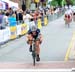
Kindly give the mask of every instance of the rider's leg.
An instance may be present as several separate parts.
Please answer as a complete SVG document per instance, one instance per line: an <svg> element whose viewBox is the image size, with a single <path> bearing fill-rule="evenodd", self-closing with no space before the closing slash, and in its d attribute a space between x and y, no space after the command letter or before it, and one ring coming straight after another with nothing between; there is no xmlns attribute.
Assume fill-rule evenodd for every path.
<svg viewBox="0 0 75 72"><path fill-rule="evenodd" d="M67 18L63 19L65 20L65 27L67 24Z"/></svg>
<svg viewBox="0 0 75 72"><path fill-rule="evenodd" d="M28 43L30 46L29 51L32 52L32 43L33 37L30 35L28 35Z"/></svg>
<svg viewBox="0 0 75 72"><path fill-rule="evenodd" d="M29 51L32 52L32 41L29 41L30 46Z"/></svg>
<svg viewBox="0 0 75 72"><path fill-rule="evenodd" d="M40 56L39 58L40 50L40 45L39 47L40 43L39 41L36 41L36 49L37 59L35 60L40 61Z"/></svg>
<svg viewBox="0 0 75 72"><path fill-rule="evenodd" d="M68 20L68 27L70 27L70 23L72 22L72 18L71 18L69 19Z"/></svg>
<svg viewBox="0 0 75 72"><path fill-rule="evenodd" d="M36 41L36 52L39 56L40 52L39 41Z"/></svg>

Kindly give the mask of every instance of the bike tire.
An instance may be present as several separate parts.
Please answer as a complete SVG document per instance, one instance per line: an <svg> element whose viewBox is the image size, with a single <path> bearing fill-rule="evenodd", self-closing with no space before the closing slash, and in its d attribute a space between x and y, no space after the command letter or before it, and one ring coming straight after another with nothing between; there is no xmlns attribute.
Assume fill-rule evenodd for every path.
<svg viewBox="0 0 75 72"><path fill-rule="evenodd" d="M35 66L36 56L35 52L32 52L33 62L34 67Z"/></svg>
<svg viewBox="0 0 75 72"><path fill-rule="evenodd" d="M32 52L33 62L34 67L36 63L36 47L34 42L33 44Z"/></svg>
<svg viewBox="0 0 75 72"><path fill-rule="evenodd" d="M33 64L35 67L35 56L33 59Z"/></svg>

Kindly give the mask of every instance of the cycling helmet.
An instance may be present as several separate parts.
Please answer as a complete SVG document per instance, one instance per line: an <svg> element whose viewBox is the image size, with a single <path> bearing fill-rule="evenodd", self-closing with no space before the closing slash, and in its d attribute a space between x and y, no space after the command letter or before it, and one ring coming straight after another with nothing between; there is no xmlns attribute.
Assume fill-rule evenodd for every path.
<svg viewBox="0 0 75 72"><path fill-rule="evenodd" d="M34 24L31 28L31 30L32 32L37 30L37 28Z"/></svg>

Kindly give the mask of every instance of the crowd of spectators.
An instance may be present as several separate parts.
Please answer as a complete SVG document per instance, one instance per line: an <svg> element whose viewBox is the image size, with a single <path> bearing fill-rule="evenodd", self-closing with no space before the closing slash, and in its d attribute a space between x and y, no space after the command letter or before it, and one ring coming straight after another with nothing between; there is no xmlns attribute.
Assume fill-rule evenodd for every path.
<svg viewBox="0 0 75 72"><path fill-rule="evenodd" d="M28 9L25 11L21 10L23 9L18 9L15 11L14 12L12 8L8 8L10 9L4 11L0 11L0 29L3 29L7 27L8 26L10 26L14 24L14 23L17 24L25 23L30 24L29 22L32 21L34 21L35 24L37 24L37 19L40 18L43 20L43 17L48 14L53 14L57 9L57 12L59 12L59 8L45 8L39 7L41 8L36 8L36 10L32 11L29 9Z"/></svg>

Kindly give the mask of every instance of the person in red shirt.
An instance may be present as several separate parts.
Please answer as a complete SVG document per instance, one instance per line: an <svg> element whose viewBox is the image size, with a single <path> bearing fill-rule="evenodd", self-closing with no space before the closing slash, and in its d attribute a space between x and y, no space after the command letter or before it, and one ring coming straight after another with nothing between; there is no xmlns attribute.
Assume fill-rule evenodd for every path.
<svg viewBox="0 0 75 72"><path fill-rule="evenodd" d="M64 17L65 23L65 25L68 25L68 28L72 20L72 14L67 12L66 12Z"/></svg>

